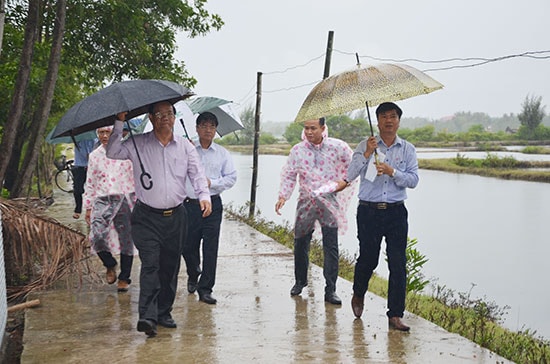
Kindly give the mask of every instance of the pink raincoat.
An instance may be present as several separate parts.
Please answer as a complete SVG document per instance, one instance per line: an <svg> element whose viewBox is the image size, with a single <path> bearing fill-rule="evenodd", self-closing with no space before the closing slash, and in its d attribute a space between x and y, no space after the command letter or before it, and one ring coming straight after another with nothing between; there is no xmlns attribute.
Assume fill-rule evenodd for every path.
<svg viewBox="0 0 550 364"><path fill-rule="evenodd" d="M346 211L353 196L356 184L351 185L340 192L336 193L337 181L346 179L348 167L351 161L353 152L348 144L338 139L324 137L321 143L317 145L304 140L292 148L286 163L282 170L279 197L288 200L292 194L298 177L299 185L299 195L297 203L295 226L295 237L299 238L314 230L316 223L329 227L337 227L340 235L344 234L347 229Z"/></svg>

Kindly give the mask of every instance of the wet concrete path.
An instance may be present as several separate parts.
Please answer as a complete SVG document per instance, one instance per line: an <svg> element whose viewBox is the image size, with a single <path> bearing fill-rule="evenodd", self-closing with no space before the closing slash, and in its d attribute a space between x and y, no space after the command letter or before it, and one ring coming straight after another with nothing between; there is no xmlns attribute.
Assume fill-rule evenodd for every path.
<svg viewBox="0 0 550 364"><path fill-rule="evenodd" d="M404 319L411 327L410 334L388 330L385 300L368 292L363 319L355 319L350 306L352 283L340 278L337 283L337 292L344 302L341 307L324 303L324 280L321 267L311 266L309 284L301 296L290 298L289 291L293 283L293 252L246 225L235 220L225 219L223 224L216 285L213 294L218 300L218 305L209 305L198 301L197 294L187 294L185 269L181 270L177 297L172 315L179 326L175 329L159 328L157 337L149 338L136 331L139 284L139 257L135 259L130 292L117 293L115 285L108 285L97 279L85 279L81 288L68 282L55 289L32 294L29 299L40 298L41 306L26 311L22 363L251 363L307 363L312 362L335 363L509 363L509 361L457 335L450 333L427 321L407 312ZM104 270L96 257L92 257L96 277L104 278ZM68 222L76 226L84 221L70 221L71 209L65 205ZM55 203L50 209L64 208L62 203Z"/></svg>

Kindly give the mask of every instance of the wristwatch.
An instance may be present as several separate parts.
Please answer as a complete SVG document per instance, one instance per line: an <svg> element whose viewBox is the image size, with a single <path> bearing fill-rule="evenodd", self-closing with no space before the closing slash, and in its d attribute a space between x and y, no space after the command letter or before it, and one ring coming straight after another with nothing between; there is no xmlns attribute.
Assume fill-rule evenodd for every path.
<svg viewBox="0 0 550 364"><path fill-rule="evenodd" d="M391 173L391 178L394 178L396 173L396 169L394 167L392 174Z"/></svg>

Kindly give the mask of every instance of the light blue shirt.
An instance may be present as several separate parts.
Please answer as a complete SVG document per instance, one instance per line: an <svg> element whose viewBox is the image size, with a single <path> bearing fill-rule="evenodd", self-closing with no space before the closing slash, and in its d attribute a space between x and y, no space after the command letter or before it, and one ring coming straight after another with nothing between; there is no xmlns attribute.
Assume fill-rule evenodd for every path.
<svg viewBox="0 0 550 364"><path fill-rule="evenodd" d="M207 149L203 149L199 141L195 142L196 149L201 159L202 164L205 170L206 177L210 178L210 195L215 195L219 194L235 185L237 178L237 172L234 166L230 153L223 147L213 142L211 144ZM196 195L192 189L188 187L188 197L196 199ZM188 177L187 182L188 186L192 185Z"/></svg>
<svg viewBox="0 0 550 364"><path fill-rule="evenodd" d="M189 193L186 189L186 180L189 176L192 187L201 200L210 201L210 194L204 170L197 151L189 141L180 136L174 135L173 140L165 146L158 140L152 131L144 134L138 134L124 141L121 140L123 122L117 120L107 146L107 157L114 159L128 159L132 161L135 181L136 197L142 202L152 207L160 209L167 209L181 204ZM151 174L152 188L146 191L141 182L141 163L147 173ZM149 182L149 178L145 178L146 186ZM137 147L141 162L136 151Z"/></svg>
<svg viewBox="0 0 550 364"><path fill-rule="evenodd" d="M372 182L364 178L369 163L374 163L374 155L371 155L367 161L364 155L366 148L366 139L359 143L354 152L350 166L348 168L348 181L351 181L360 176L359 199L364 201L393 203L406 200L407 197L406 188L415 188L418 183L418 165L415 146L397 136L393 145L388 148L378 135L378 151L386 155L383 162L395 169L395 178L385 174L381 176L376 176Z"/></svg>
<svg viewBox="0 0 550 364"><path fill-rule="evenodd" d="M74 153L74 166L79 167L87 167L89 154L94 150L96 140L91 140L83 140L79 141L75 144Z"/></svg>

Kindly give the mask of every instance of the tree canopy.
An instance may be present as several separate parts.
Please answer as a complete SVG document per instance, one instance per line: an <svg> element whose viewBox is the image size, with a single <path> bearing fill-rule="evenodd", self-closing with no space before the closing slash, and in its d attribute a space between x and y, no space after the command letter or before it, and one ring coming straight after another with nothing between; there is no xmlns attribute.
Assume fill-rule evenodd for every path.
<svg viewBox="0 0 550 364"><path fill-rule="evenodd" d="M208 12L205 7L207 0L182 1L178 0L69 0L65 1L43 0L22 1L15 0L7 2L3 42L0 57L0 78L3 86L0 90L0 130L2 137L2 150L10 150L2 157L11 161L5 176L19 174L18 168L28 168L20 163L24 156L32 119L39 126L42 122L35 116L46 111L47 132L71 106L86 96L111 83L127 79L141 79L152 78L176 81L190 88L197 82L186 70L184 61L175 58L176 45L176 34L181 31L191 37L204 35L213 30L218 30L224 25L219 15ZM51 100L41 100L41 90L51 86L52 80L47 80L48 71L52 66L59 67L54 83L55 87ZM61 54L58 66L51 63L50 51L57 38L62 40ZM54 26L61 4L66 14L61 36L54 34ZM25 41L33 46L31 52L23 52ZM6 130L10 131L9 145L3 142ZM15 83L19 76L26 73L25 82ZM4 164L0 170L0 180L4 180ZM45 133L37 136L43 142ZM16 133L15 142L11 135L15 129ZM11 103L15 96L18 104ZM14 113L14 107L22 110ZM26 28L34 31L25 33ZM8 115L18 115L9 119ZM34 15L29 23L30 14Z"/></svg>
<svg viewBox="0 0 550 364"><path fill-rule="evenodd" d="M533 138L535 134L535 131L542 121L545 116L545 107L541 106L542 98L543 97L527 96L524 101L522 105L522 112L518 115L522 128L522 129L526 129L526 132L529 139Z"/></svg>

